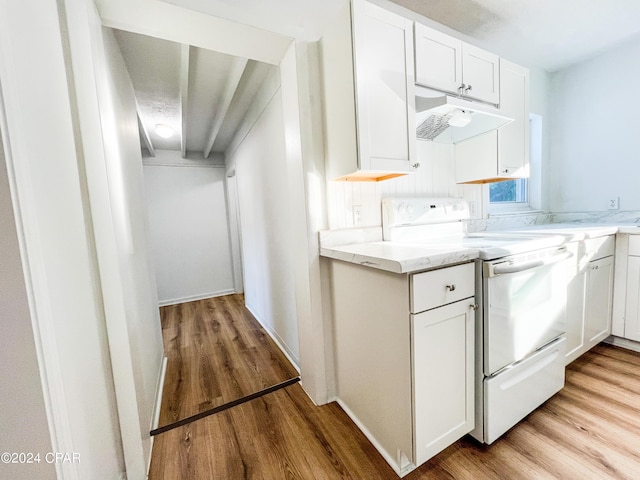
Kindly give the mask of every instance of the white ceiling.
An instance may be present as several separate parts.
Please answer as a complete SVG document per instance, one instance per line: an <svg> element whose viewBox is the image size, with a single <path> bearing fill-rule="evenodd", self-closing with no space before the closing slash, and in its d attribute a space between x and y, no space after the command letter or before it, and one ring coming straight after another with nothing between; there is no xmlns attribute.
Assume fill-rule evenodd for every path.
<svg viewBox="0 0 640 480"><path fill-rule="evenodd" d="M141 117L155 148L181 150L183 123L185 127L186 150L197 152L205 152L213 134L214 138L212 152L223 152L228 146L239 123L272 66L195 47L186 48L181 44L116 30L116 35L132 79ZM391 0L396 4L438 22L471 38L479 45L513 61L554 71L592 57L640 34L640 0ZM155 0L155 4L211 16L275 33L277 38L318 39L347 0ZM168 123L178 133L168 140L161 139L154 132L155 123ZM187 93L185 120L181 120L181 96ZM231 78L235 68L237 79ZM135 3L143 0L129 0Z"/></svg>
<svg viewBox="0 0 640 480"><path fill-rule="evenodd" d="M513 60L553 71L595 55L640 33L640 0L390 0L396 3L476 39L494 51ZM257 27L300 39L318 39L323 30L346 0L163 0L169 3L200 12Z"/></svg>
<svg viewBox="0 0 640 480"><path fill-rule="evenodd" d="M396 3L480 41L488 48L514 61L540 67L550 71L555 71L597 55L640 34L640 1L635 0L441 0L392 0Z"/></svg>
<svg viewBox="0 0 640 480"><path fill-rule="evenodd" d="M183 127L186 150L196 156L207 150L213 134L212 152L224 152L230 143L241 121L267 75L275 67L261 62L251 61L196 47L185 48L180 44L143 35L117 30L113 30L133 84L138 106L138 114L150 139L153 150L158 149L182 151ZM174 135L166 140L155 133L155 126L160 123L173 127ZM188 68L185 82L181 76L184 52L188 50ZM231 71L240 67L240 78L232 79ZM182 94L186 95L186 110L182 111Z"/></svg>

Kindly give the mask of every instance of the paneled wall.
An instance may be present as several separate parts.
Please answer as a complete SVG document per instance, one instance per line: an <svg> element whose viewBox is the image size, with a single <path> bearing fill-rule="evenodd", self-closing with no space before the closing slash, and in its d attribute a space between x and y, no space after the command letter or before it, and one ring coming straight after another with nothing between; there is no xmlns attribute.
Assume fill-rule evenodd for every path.
<svg viewBox="0 0 640 480"><path fill-rule="evenodd" d="M474 204L479 213L482 197L482 187L478 185L456 185L455 180L454 149L452 145L417 140L417 156L421 165L417 172L406 176L380 182L328 182L329 229L347 228L357 226L375 226L381 224L381 199L388 196L463 197ZM358 212L361 219L357 222Z"/></svg>

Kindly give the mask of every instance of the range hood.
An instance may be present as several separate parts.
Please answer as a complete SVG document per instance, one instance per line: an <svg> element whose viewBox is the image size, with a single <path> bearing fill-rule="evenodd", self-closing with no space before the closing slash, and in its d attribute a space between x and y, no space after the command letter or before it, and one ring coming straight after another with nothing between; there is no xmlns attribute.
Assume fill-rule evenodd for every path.
<svg viewBox="0 0 640 480"><path fill-rule="evenodd" d="M441 143L456 143L497 129L513 121L512 119L500 114L499 110L491 106L440 93L440 95L435 97L416 96L416 134L418 139L429 140Z"/></svg>

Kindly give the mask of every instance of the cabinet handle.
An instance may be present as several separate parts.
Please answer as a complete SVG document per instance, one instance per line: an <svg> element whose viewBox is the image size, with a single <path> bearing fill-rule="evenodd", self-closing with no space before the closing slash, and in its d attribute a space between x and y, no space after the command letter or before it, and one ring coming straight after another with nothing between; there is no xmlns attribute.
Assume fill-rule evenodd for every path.
<svg viewBox="0 0 640 480"><path fill-rule="evenodd" d="M458 88L458 92L461 96L466 90L466 86L467 87L463 82L460 87Z"/></svg>
<svg viewBox="0 0 640 480"><path fill-rule="evenodd" d="M472 311L477 311L479 307L479 305L477 304L472 304L471 306L470 304L470 309L474 310Z"/></svg>
<svg viewBox="0 0 640 480"><path fill-rule="evenodd" d="M456 287L455 284L450 284L452 285L446 285L446 291L447 289L450 293L451 292L455 291Z"/></svg>
<svg viewBox="0 0 640 480"><path fill-rule="evenodd" d="M509 170L507 169L505 169L501 172L504 174L508 174L509 172Z"/></svg>
<svg viewBox="0 0 640 480"><path fill-rule="evenodd" d="M416 163L411 166L415 169L418 169L420 167L420 163Z"/></svg>
<svg viewBox="0 0 640 480"><path fill-rule="evenodd" d="M470 85L469 85L463 90L468 94L472 90L472 86Z"/></svg>

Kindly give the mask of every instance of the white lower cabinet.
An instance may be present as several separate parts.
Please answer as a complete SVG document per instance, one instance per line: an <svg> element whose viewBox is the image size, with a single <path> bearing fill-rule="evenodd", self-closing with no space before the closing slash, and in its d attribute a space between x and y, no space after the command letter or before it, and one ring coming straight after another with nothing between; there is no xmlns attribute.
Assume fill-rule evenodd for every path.
<svg viewBox="0 0 640 480"><path fill-rule="evenodd" d="M570 263L568 274L567 287L566 329L567 335L566 362L568 364L609 336L611 332L613 289L613 276L615 240L613 236L608 236L573 243L568 246L568 250L574 255L574 261Z"/></svg>
<svg viewBox="0 0 640 480"><path fill-rule="evenodd" d="M473 376L468 373L473 372L474 312L467 299L431 310L412 316L412 351L414 398L413 403L415 428L414 435L416 465L423 463L473 429L474 425Z"/></svg>
<svg viewBox="0 0 640 480"><path fill-rule="evenodd" d="M346 262L331 261L330 268L334 325L337 401L399 475L403 476L472 430L474 426L474 386L475 264L469 263L413 274L397 274Z"/></svg>
<svg viewBox="0 0 640 480"><path fill-rule="evenodd" d="M640 341L640 236L634 235L628 235L628 255L626 263L627 268L624 311L624 329L623 337L630 340L636 341Z"/></svg>

